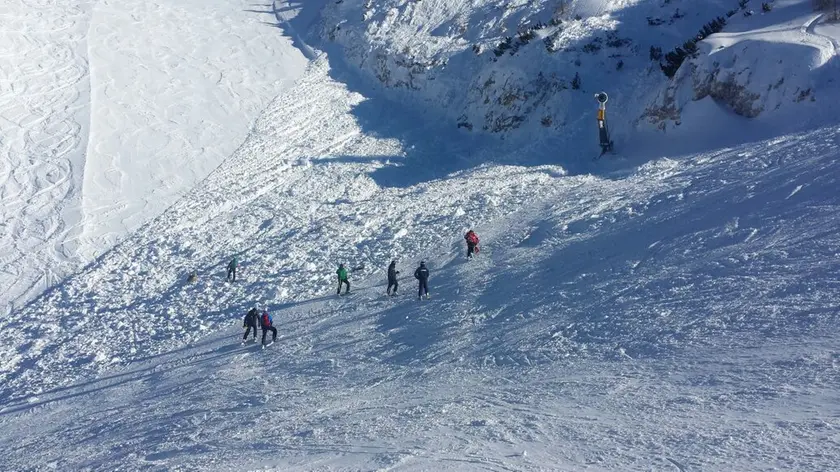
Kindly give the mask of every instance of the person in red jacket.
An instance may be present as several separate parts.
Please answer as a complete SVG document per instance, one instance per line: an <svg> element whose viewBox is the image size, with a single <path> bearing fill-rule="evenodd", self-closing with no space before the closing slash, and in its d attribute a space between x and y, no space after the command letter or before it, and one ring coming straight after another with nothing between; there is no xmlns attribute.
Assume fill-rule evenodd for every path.
<svg viewBox="0 0 840 472"><path fill-rule="evenodd" d="M464 237L466 241L467 245L467 258L472 258L474 253L478 254L479 250L478 251L479 238L473 230L469 230Z"/></svg>
<svg viewBox="0 0 840 472"><path fill-rule="evenodd" d="M262 330L262 343L263 347L272 344L276 341L277 335L277 329L273 325L273 321L272 317L268 314L267 310L263 310L263 311L260 317L260 323ZM266 336L269 331L272 332L272 339L270 343L266 344ZM256 333L256 326L255 329L255 335Z"/></svg>

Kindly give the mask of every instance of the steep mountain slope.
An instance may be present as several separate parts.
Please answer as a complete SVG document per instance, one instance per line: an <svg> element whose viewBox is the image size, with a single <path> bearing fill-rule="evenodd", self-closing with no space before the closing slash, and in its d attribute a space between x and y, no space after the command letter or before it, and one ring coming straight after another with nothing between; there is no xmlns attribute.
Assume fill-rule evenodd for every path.
<svg viewBox="0 0 840 472"><path fill-rule="evenodd" d="M561 134L577 141L591 127L594 112L592 94L605 88L622 104L616 111L616 120L627 121L634 119L631 110L641 107L636 91L665 81L648 67L647 50L651 44L667 43L676 35L675 26L652 31L644 17L669 12L683 4L662 6L657 2L644 1L514 2L481 1L419 2L348 0L329 5L325 10L321 36L329 42L337 44L348 62L376 81L384 85L394 97L407 100L444 118L450 125L474 132L502 133L530 137ZM701 18L682 21L680 25L694 30ZM698 11L713 10L716 2L701 2Z"/></svg>
<svg viewBox="0 0 840 472"><path fill-rule="evenodd" d="M502 165L470 160L469 152L435 157L435 145L450 146L444 130L409 128L414 121L329 79L328 65L321 61L296 88L273 103L242 147L191 194L81 274L19 312L16 321L1 327L21 349L4 352L2 462L13 469L35 463L59 468L174 467L221 470L270 466L280 470L403 468L416 471L434 467L501 470L694 468L747 470L774 467L821 470L838 460L836 412L831 391L838 386L834 329L838 315L837 171L840 140L836 127L718 152L654 161L627 172L569 177L559 167ZM281 332L281 341L265 352L238 345L240 315L254 302L267 303ZM409 273L421 257L433 268L432 301L416 302ZM354 295L335 299L332 274L337 260L367 266L352 275ZM392 256L400 259L404 285L398 298L384 298L383 266ZM482 237L483 249L477 261L463 262L461 234L474 226ZM56 450L34 460L15 445L55 437ZM232 253L244 261L241 281L226 285L222 268ZM186 285L185 276L197 268L200 282ZM492 150L469 148L483 158ZM417 137L438 136L432 145Z"/></svg>
<svg viewBox="0 0 840 472"><path fill-rule="evenodd" d="M407 131L412 118L386 112L385 103L353 93L327 77L327 65L323 62L289 94L281 96L262 116L241 148L182 201L66 284L50 292L6 323L14 339L7 344L4 394L19 388L30 390L79 373L76 368L99 370L112 363L149 353L195 338L254 301L304 300L331 290L336 260L367 266L360 274L371 274L385 259L445 244L471 224L503 215L535 200L563 169L555 166L525 172L515 167L477 169L443 180L434 178L443 166L465 167L478 164L488 150L477 143L465 143L461 154L435 126ZM229 287L217 278L233 254L242 258L241 283ZM30 331L19 329L46 315L63 323ZM193 269L199 272L199 284L186 286L185 279ZM76 359L55 371L50 359ZM113 332L107 337L97 336L104 319ZM416 144L404 147L392 134ZM439 136L437 141L427 141L425 136ZM434 156L445 148L447 155Z"/></svg>
<svg viewBox="0 0 840 472"><path fill-rule="evenodd" d="M276 33L276 21L270 9L245 0L227 1L184 0L175 2L100 2L95 5L88 39L93 83L91 143L87 151L83 201L85 224L82 240L87 261L167 208L212 171L242 143L254 121L273 98L302 74L308 61L286 36Z"/></svg>
<svg viewBox="0 0 840 472"><path fill-rule="evenodd" d="M667 139L643 141L620 156L592 163L590 143L571 145L591 123L579 117L579 134L528 141L512 127L502 139L460 129L442 117L460 104L453 94L443 112L421 103L443 90L473 93L457 81L438 89L426 84L396 93L357 73L368 35L345 52L328 43L325 53L304 43L316 4L276 2L265 11L313 63L301 79L269 104L236 151L173 205L66 281L0 321L0 469L392 470L768 470L829 470L840 460L836 323L840 317L839 120L828 111L812 130L754 140L768 131L709 98L686 104L681 126L667 126ZM479 2L382 2L398 9L398 22L386 10L374 24L395 29L394 42L370 50L391 60L395 45L459 12L496 16ZM269 307L282 338L266 350L239 345L242 314L256 303ZM590 14L580 40L614 17L654 8L653 2L578 2L577 6L606 10ZM431 300L417 301L412 272L421 259L432 269ZM335 268L340 261L352 267L353 295L335 296ZM385 298L385 265L397 258L402 281L399 297ZM479 258L465 262L462 236L471 227L483 238ZM318 25L329 25L336 12L352 12L361 2L331 3ZM236 254L242 263L237 283L224 282L226 263ZM782 107L779 114L794 122L796 107ZM429 51L453 51L426 37ZM49 440L52 447L33 457L30 451ZM812 30L831 35L831 26L814 24ZM514 3L509 9L520 14L531 7ZM641 97L626 112L643 110ZM637 84L659 93L647 78ZM547 1L530 4L550 12ZM652 129L633 137L661 135Z"/></svg>

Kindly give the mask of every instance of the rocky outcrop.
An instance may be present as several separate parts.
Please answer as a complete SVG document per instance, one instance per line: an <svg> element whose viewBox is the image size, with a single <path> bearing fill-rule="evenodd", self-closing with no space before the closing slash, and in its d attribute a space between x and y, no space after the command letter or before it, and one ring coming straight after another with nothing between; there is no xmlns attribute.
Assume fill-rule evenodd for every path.
<svg viewBox="0 0 840 472"><path fill-rule="evenodd" d="M658 92L637 121L665 131L670 124L679 125L687 107L691 107L693 103L710 98L720 105L745 118L754 118L805 102L815 102L818 78L821 73L820 50L808 44L779 42L750 39L726 47L720 46L713 50L711 45L703 43L697 56L683 63L672 80Z"/></svg>
<svg viewBox="0 0 840 472"><path fill-rule="evenodd" d="M713 62L711 70L704 68L698 68L693 75L694 100L700 100L708 96L731 109L736 114L750 118L758 116L764 109L762 98L761 94L750 90L751 80L751 72L749 68L745 68L738 70L722 70L718 62Z"/></svg>

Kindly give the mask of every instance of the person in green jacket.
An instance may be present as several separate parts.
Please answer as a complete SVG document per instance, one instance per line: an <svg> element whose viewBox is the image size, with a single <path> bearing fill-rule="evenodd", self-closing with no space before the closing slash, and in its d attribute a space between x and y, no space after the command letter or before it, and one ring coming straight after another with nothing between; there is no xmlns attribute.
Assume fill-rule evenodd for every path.
<svg viewBox="0 0 840 472"><path fill-rule="evenodd" d="M348 273L346 269L343 264L340 264L336 272L338 277L338 287L337 294L341 295L342 284L346 284L346 289L345 294L350 294L350 284L348 278Z"/></svg>

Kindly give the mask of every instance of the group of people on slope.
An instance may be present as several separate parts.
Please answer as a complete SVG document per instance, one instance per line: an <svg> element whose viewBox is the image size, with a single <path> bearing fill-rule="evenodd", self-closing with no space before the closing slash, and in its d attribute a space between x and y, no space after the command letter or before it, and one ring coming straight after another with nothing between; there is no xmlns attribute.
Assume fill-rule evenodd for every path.
<svg viewBox="0 0 840 472"><path fill-rule="evenodd" d="M418 299L422 299L424 296L428 299L430 295L428 287L428 281L430 272L425 263L425 261L421 261L419 266L415 271L414 275L418 282ZM396 260L392 260L387 270L388 282L388 286L386 292L387 296L393 296L397 295L397 291L399 286L398 275L401 271L396 270Z"/></svg>
<svg viewBox="0 0 840 472"><path fill-rule="evenodd" d="M430 295L428 287L428 281L430 273L424 261L421 261L419 266L415 271L414 275L419 284L418 291L418 300L424 297L428 299ZM386 292L388 296L396 296L399 285L397 274L401 272L396 269L396 260L392 260L387 269L388 285ZM338 279L338 287L337 294L341 295L342 285L346 284L347 288L345 295L350 293L350 287L347 270L343 264L340 264L337 271Z"/></svg>
<svg viewBox="0 0 840 472"><path fill-rule="evenodd" d="M428 282L430 272L424 261L421 261L419 267L414 271L414 276L418 281L418 299L426 298L430 297ZM400 271L396 270L396 260L392 260L388 267L387 272L388 285L385 293L390 296L396 295L399 285L398 275ZM464 237L467 244L467 258L472 259L474 255L479 252L479 239L477 235L473 230L469 230ZM338 280L338 287L337 294L341 295L342 284L347 286L345 294L350 293L350 285L347 270L343 264L339 264L337 272Z"/></svg>
<svg viewBox="0 0 840 472"><path fill-rule="evenodd" d="M253 331L253 339L256 343L257 335L257 331L258 325L262 330L262 345L266 347L266 339L268 331L272 333L272 339L270 344L275 343L277 336L277 329L273 325L272 317L268 313L266 309L260 310L257 306L253 306L246 314L243 320L243 326L246 330L243 336L243 345L246 341L252 329Z"/></svg>
<svg viewBox="0 0 840 472"><path fill-rule="evenodd" d="M246 314L243 320L243 326L246 330L243 336L243 344L253 329L253 340L256 341L258 327L262 329L262 344L266 347L266 339L268 331L272 333L272 340L270 344L276 341L277 335L277 330L273 325L273 321L266 309L260 310L257 306L253 306ZM418 280L418 299L430 298L428 283L430 272L425 261L421 261L414 273L414 277ZM387 269L388 284L386 292L388 296L396 296L399 285L398 276L401 272L396 269L396 260L392 260ZM479 238L473 230L469 230L464 237L467 244L467 258L472 259L479 251ZM350 286L348 270L343 264L339 264L336 274L338 278L338 285L337 294L341 295L342 286L346 286L345 294L350 294ZM234 257L228 265L227 280L232 282L236 281L236 270L238 266L238 258Z"/></svg>

